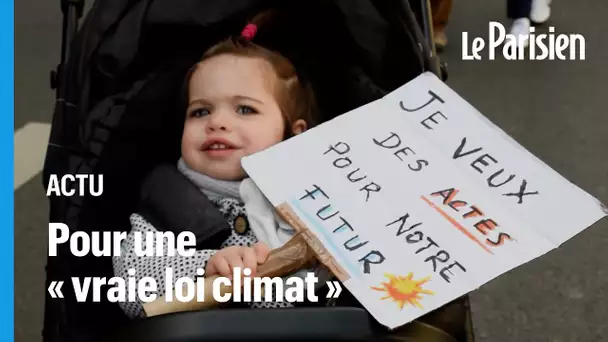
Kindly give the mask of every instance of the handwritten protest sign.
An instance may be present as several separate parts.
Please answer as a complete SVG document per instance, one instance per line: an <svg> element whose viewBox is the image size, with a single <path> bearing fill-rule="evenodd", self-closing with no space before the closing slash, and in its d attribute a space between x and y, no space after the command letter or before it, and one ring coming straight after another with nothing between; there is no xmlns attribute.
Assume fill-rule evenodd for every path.
<svg viewBox="0 0 608 342"><path fill-rule="evenodd" d="M292 225L312 232L324 248L321 259L379 322L391 328L403 325L479 287L496 277L553 249L605 216L607 211L597 200L565 179L527 151L494 125L434 75L427 72L381 99L349 112L274 147L243 159L242 165L262 191Z"/></svg>

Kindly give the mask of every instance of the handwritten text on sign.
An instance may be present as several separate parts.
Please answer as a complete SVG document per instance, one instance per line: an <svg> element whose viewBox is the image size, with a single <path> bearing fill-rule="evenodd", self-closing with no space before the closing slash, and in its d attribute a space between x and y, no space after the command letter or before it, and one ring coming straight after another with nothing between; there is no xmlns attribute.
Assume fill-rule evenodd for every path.
<svg viewBox="0 0 608 342"><path fill-rule="evenodd" d="M556 173L510 138L432 74L424 74L385 97L352 111L260 153L243 159L243 167L275 207L288 208L318 239L334 260L333 272L378 321L392 328L405 324L480 286L498 276L553 249L606 215L598 201ZM565 217L554 214L560 212L577 213Z"/></svg>

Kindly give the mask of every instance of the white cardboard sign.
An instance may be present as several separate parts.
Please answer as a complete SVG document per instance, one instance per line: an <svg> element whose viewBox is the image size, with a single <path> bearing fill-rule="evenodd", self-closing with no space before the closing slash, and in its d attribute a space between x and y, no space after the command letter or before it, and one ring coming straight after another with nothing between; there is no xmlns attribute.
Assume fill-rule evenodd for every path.
<svg viewBox="0 0 608 342"><path fill-rule="evenodd" d="M433 74L425 73L381 99L347 113L264 151L242 159L243 167L274 206L297 228L310 230L324 248L325 254L321 259L379 322L390 328L401 326L479 287L496 277L553 249L605 216L608 212L600 202L555 172L494 125Z"/></svg>

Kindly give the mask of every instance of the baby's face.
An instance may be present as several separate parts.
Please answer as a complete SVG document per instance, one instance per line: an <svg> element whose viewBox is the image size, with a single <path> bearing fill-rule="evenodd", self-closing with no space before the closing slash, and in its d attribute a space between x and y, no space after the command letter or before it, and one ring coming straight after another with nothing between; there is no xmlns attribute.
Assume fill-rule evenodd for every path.
<svg viewBox="0 0 608 342"><path fill-rule="evenodd" d="M263 150L282 141L284 132L284 120L274 94L273 87L278 78L270 65L265 60L229 55L218 55L202 62L192 76L189 86L189 105L186 115L182 144L182 157L192 169L216 179L225 180L239 180L245 178L245 173L241 166L241 158Z"/></svg>

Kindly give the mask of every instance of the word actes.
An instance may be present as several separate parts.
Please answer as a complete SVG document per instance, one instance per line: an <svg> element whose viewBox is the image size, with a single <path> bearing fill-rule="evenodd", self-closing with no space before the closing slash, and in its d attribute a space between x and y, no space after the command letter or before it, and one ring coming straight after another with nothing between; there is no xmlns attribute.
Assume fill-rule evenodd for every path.
<svg viewBox="0 0 608 342"><path fill-rule="evenodd" d="M507 233L502 231L497 222L491 218L487 217L481 209L476 205L460 199L456 199L459 190L452 188L431 193L431 197L441 197L443 206L451 209L461 215L465 222L472 221L471 224L477 232L482 234L485 238L485 243L481 243L478 239L444 211L440 209L438 211L452 224L488 252L491 253L487 246L494 247L502 246L507 241L512 240L511 236ZM423 196L423 198L428 204L437 209L439 208Z"/></svg>

